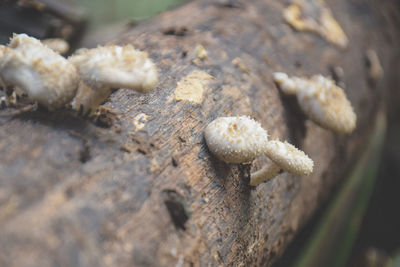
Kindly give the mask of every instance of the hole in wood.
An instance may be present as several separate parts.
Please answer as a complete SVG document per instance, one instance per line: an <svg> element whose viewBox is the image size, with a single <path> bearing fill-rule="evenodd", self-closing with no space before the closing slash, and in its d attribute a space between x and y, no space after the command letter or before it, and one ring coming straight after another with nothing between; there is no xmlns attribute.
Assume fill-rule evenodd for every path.
<svg viewBox="0 0 400 267"><path fill-rule="evenodd" d="M164 35L169 35L180 36L182 37L186 35L189 29L184 26L180 26L182 27L170 27L162 31Z"/></svg>
<svg viewBox="0 0 400 267"><path fill-rule="evenodd" d="M188 212L186 210L185 206L185 202L182 196L174 190L168 189L162 191L164 202L166 206L172 221L176 229L186 230L185 224L186 222L189 218Z"/></svg>
<svg viewBox="0 0 400 267"><path fill-rule="evenodd" d="M85 163L91 159L90 151L90 147L88 143L86 141L82 146L79 153L79 159L81 163Z"/></svg>

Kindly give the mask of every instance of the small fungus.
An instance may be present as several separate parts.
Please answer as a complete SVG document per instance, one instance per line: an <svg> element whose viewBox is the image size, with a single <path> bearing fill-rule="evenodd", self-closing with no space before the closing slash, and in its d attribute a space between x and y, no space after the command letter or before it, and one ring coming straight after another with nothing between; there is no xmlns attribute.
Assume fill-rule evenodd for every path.
<svg viewBox="0 0 400 267"><path fill-rule="evenodd" d="M64 39L56 38L50 38L48 39L42 40L42 43L54 51L62 55L66 54L70 48L68 42L67 43Z"/></svg>
<svg viewBox="0 0 400 267"><path fill-rule="evenodd" d="M198 44L195 48L195 56L200 59L203 60L207 58L208 54L207 50L202 45Z"/></svg>
<svg viewBox="0 0 400 267"><path fill-rule="evenodd" d="M141 114L136 115L134 119L133 120L133 125L135 126L135 130L138 131L144 128L146 124L144 124L148 121L149 117L148 115L144 113L139 113Z"/></svg>
<svg viewBox="0 0 400 267"><path fill-rule="evenodd" d="M287 23L297 30L300 31L309 31L318 34L323 37L328 41L342 48L346 48L348 43L347 37L337 21L333 17L331 12L322 0L294 0L291 5L286 8L283 13L283 16Z"/></svg>
<svg viewBox="0 0 400 267"><path fill-rule="evenodd" d="M215 79L214 77L207 73L203 71L199 70L194 70L189 74L181 79L177 84L175 91L174 89L175 100L180 101L186 101L190 102L194 104L201 104L203 101L203 95L207 88L207 85L210 81Z"/></svg>
<svg viewBox="0 0 400 267"><path fill-rule="evenodd" d="M341 88L336 85L334 81L321 75L316 75L307 80L307 78L293 77L289 78L287 74L278 72L273 74L273 79L280 87L285 94L291 95L296 94L301 109L306 113L309 118L319 125L335 132L349 134L356 128L356 115L353 110L352 106L345 93Z"/></svg>
<svg viewBox="0 0 400 267"><path fill-rule="evenodd" d="M5 85L10 85L19 89L28 95L29 100L39 103L51 110L62 107L71 101L75 94L78 86L79 78L75 67L63 57L44 45L38 40L25 34L14 34L7 48L3 48L4 54L0 60L0 78Z"/></svg>
<svg viewBox="0 0 400 267"><path fill-rule="evenodd" d="M370 80L375 82L381 79L383 75L384 72L378 56L376 52L374 50L370 49L369 48L366 52L367 65L368 69L368 76Z"/></svg>
<svg viewBox="0 0 400 267"><path fill-rule="evenodd" d="M307 175L311 173L313 168L313 161L303 152L286 142L274 141L268 141L268 135L266 130L256 121L246 116L241 116L237 117L222 117L218 118L209 124L205 130L205 140L210 151L220 159L227 163L247 163L264 154L273 161L272 165L250 174L250 185L255 186L272 178L279 174L281 169L296 174Z"/></svg>
<svg viewBox="0 0 400 267"><path fill-rule="evenodd" d="M153 89L156 85L158 81L156 68L154 64L148 57L147 53L135 49L130 45L125 46L109 45L110 46L99 47L92 49L83 49L67 59L75 65L82 80L86 86L80 86L80 90L85 90L82 93L78 91L77 97L74 99L73 108L83 108L85 112L95 109L99 103L102 103L111 93L111 89L116 88L128 88L140 92L147 92ZM81 100L80 96L85 96Z"/></svg>
<svg viewBox="0 0 400 267"><path fill-rule="evenodd" d="M243 62L241 58L239 57L237 57L232 60L232 64L236 67L237 67L242 71L248 74L251 72L249 70Z"/></svg>

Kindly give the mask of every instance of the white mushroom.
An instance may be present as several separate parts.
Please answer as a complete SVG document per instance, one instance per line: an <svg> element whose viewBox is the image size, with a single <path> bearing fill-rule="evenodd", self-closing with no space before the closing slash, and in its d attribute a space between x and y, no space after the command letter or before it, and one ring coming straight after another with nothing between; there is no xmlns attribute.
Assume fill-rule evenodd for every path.
<svg viewBox="0 0 400 267"><path fill-rule="evenodd" d="M85 115L92 112L96 111L97 107L103 103L110 95L110 90L96 90L88 86L82 81L80 81L76 95L71 103L72 109L78 111L82 113L81 115Z"/></svg>
<svg viewBox="0 0 400 267"><path fill-rule="evenodd" d="M78 96L83 95L78 92L76 100L74 99L75 107L80 107L82 103L85 110L97 108L97 104L103 102L111 93L111 88L127 88L142 92L147 92L154 88L158 80L157 75L157 71L154 64L148 57L147 53L136 50L132 45L124 46L110 45L103 47L99 47L92 49L85 49L70 57L69 61L73 63L77 68L80 76L84 83L93 90L90 92L91 96L85 96L94 99L91 106L86 106L87 100L81 100Z"/></svg>
<svg viewBox="0 0 400 267"><path fill-rule="evenodd" d="M208 147L212 153L225 162L230 163L244 163L253 161L257 157L263 154L267 146L268 140L268 135L266 130L264 130L260 124L251 118L244 116L238 117L221 117L216 119L207 126L205 130L205 138Z"/></svg>
<svg viewBox="0 0 400 267"><path fill-rule="evenodd" d="M70 47L68 43L68 42L63 39L59 38L51 38L43 40L42 39L42 43L57 53L63 55L68 52L68 51Z"/></svg>
<svg viewBox="0 0 400 267"><path fill-rule="evenodd" d="M295 174L303 174L307 175L312 172L313 162L310 158L301 151L286 142L285 143L274 141L269 142L267 133L257 121L245 116L238 117L222 117L218 118L209 124L205 130L205 140L210 151L220 159L228 163L247 163L264 154L271 158L274 163L271 165L251 174L250 181L250 185L255 186L276 176L282 169Z"/></svg>
<svg viewBox="0 0 400 267"><path fill-rule="evenodd" d="M302 151L287 142L282 142L278 140L273 140L268 142L265 153L273 162L272 164L263 168L262 169L251 174L250 185L255 186L270 179L275 177L282 169L293 174L298 175L308 175L312 173L314 164L312 159L311 159Z"/></svg>
<svg viewBox="0 0 400 267"><path fill-rule="evenodd" d="M13 86L18 88L28 95L29 99L37 102L45 106L50 110L59 108L70 102L75 95L79 79L75 67L64 58L44 45L38 40L25 34L14 34L3 56L0 61L0 77L4 84Z"/></svg>
<svg viewBox="0 0 400 267"><path fill-rule="evenodd" d="M280 87L283 92L287 94L296 94L300 107L307 115L313 121L323 127L339 133L350 133L355 129L356 123L356 115L353 110L352 105L341 88L336 85L334 81L321 75L315 75L309 79L305 78L295 77L289 78L287 74L278 72L273 75L274 80Z"/></svg>
<svg viewBox="0 0 400 267"><path fill-rule="evenodd" d="M251 173L250 178L249 185L253 186L257 186L262 183L267 181L277 176L280 172L282 170L280 166L274 163L273 162L272 164L265 166L261 169L255 172Z"/></svg>
<svg viewBox="0 0 400 267"><path fill-rule="evenodd" d="M301 175L308 175L312 173L314 164L312 160L302 151L298 149L294 146L290 144L286 141L282 142L278 140L272 140L268 142L267 147L265 152L267 156L284 170L291 173Z"/></svg>
<svg viewBox="0 0 400 267"><path fill-rule="evenodd" d="M2 58L10 49L9 47L2 45L0 45L0 61Z"/></svg>

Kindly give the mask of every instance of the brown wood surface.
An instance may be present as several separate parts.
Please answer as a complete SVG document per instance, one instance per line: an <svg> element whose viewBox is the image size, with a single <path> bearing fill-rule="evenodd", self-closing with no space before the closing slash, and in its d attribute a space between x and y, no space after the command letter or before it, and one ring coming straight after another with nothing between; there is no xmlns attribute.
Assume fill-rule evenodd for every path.
<svg viewBox="0 0 400 267"><path fill-rule="evenodd" d="M101 128L83 119L77 119L65 112L26 112L15 117L1 116L0 123L0 266L245 266L267 266L273 263L291 240L358 157L378 109L385 106L385 94L398 85L398 7L391 1L365 1L329 0L327 4L349 38L349 47L342 51L315 34L294 31L282 18L282 10L288 4L284 1L195 1L131 29L113 43L130 44L147 51L159 68L160 82L152 92L145 96L123 88L113 94L106 106L115 110L119 117L110 128ZM284 173L255 189L248 186L249 166L228 165L211 156L204 142L203 130L216 116L249 115L259 120L273 138L286 139L302 149L315 161L315 173L305 178ZM357 130L350 136L337 135L321 128L306 119L293 98L282 95L272 81L271 74L276 70L295 75L331 74L331 69L336 66L343 67L345 90L358 116ZM178 81L194 70L201 70L216 78L208 83L201 105L174 100L174 92ZM378 54L385 72L384 80L368 84L365 51L373 48ZM201 43L209 53L204 61L194 59L194 48ZM254 165L258 169L265 161L261 158Z"/></svg>

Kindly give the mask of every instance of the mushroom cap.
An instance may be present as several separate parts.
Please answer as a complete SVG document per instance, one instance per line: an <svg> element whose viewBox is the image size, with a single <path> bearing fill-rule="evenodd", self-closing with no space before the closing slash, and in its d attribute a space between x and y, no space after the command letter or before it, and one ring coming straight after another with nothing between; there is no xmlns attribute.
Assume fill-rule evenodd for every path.
<svg viewBox="0 0 400 267"><path fill-rule="evenodd" d="M313 160L308 157L304 152L298 149L294 146L286 142L282 142L277 140L273 140L268 142L265 152L267 156L284 170L294 174L305 175L311 174L313 170Z"/></svg>
<svg viewBox="0 0 400 267"><path fill-rule="evenodd" d="M69 51L70 47L68 43L68 42L63 39L59 38L50 38L48 39L42 40L42 43L57 53L63 55Z"/></svg>
<svg viewBox="0 0 400 267"><path fill-rule="evenodd" d="M336 85L334 81L321 75L316 75L309 79L306 78L294 77L289 78L287 74L278 72L273 74L273 79L280 87L285 94L296 94L300 107L307 115L313 121L323 127L339 133L350 133L356 128L356 115L353 110L352 106L345 93L340 87Z"/></svg>
<svg viewBox="0 0 400 267"><path fill-rule="evenodd" d="M156 68L152 61L148 58L148 54L135 49L130 45L125 46L109 45L102 47L102 46L92 49L84 49L70 57L69 61L73 63L77 68L80 76L87 85L96 89L108 87L109 88L129 88L141 92L146 92L154 88L158 81Z"/></svg>
<svg viewBox="0 0 400 267"><path fill-rule="evenodd" d="M26 93L31 100L36 101L50 109L59 108L71 101L75 94L79 80L75 67L64 58L44 45L38 40L25 34L14 34L7 49L0 61L0 77L5 84L10 84L19 88Z"/></svg>
<svg viewBox="0 0 400 267"><path fill-rule="evenodd" d="M349 134L356 128L356 115L353 110L351 103L347 98L344 91L336 85L334 81L320 75L315 75L308 82L302 83L300 89L297 94L298 101L303 111L314 121L323 127L339 133L344 133Z"/></svg>
<svg viewBox="0 0 400 267"><path fill-rule="evenodd" d="M288 95L292 95L296 94L299 90L299 84L303 82L301 78L296 77L290 78L289 77L286 73L280 72L276 72L274 73L273 74L273 79L279 86L284 93Z"/></svg>
<svg viewBox="0 0 400 267"><path fill-rule="evenodd" d="M252 161L255 158L263 154L266 148L268 140L268 135L266 130L264 130L260 124L251 118L244 116L240 116L238 117L220 117L210 123L205 130L205 138L208 147L212 153L225 162L230 163L244 163Z"/></svg>

